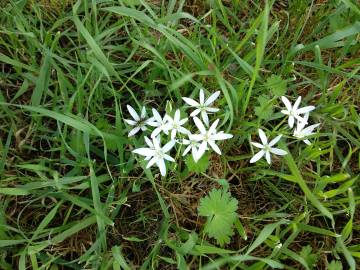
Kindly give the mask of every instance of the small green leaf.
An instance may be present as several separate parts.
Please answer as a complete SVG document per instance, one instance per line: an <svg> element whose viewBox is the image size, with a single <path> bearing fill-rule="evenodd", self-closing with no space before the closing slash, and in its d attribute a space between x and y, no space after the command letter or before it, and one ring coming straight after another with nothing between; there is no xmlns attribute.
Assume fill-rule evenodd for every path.
<svg viewBox="0 0 360 270"><path fill-rule="evenodd" d="M273 75L267 79L266 84L267 88L271 91L273 95L278 97L283 96L286 92L287 82L280 77L282 76L277 75Z"/></svg>
<svg viewBox="0 0 360 270"><path fill-rule="evenodd" d="M316 262L318 258L317 254L313 254L312 251L312 247L309 245L303 247L300 253L300 256L305 260L308 265L309 268L312 269Z"/></svg>
<svg viewBox="0 0 360 270"><path fill-rule="evenodd" d="M258 97L258 102L259 104L260 105L255 107L255 115L260 119L266 120L270 119L273 113L272 103L268 97L264 95L262 95Z"/></svg>
<svg viewBox="0 0 360 270"><path fill-rule="evenodd" d="M209 155L205 154L196 162L194 160L192 156L193 155L188 155L185 161L186 164L189 171L193 172L198 174L206 172L207 169L209 165Z"/></svg>
<svg viewBox="0 0 360 270"><path fill-rule="evenodd" d="M328 270L342 270L343 268L342 263L339 261L337 261L333 260L328 266Z"/></svg>
<svg viewBox="0 0 360 270"><path fill-rule="evenodd" d="M205 225L204 232L208 234L211 237L216 239L218 244L222 245L221 246L230 242L230 236L234 234L233 227L234 223L237 219L237 215L236 211L238 207L238 201L231 197L230 193L223 190L219 190L213 189L208 195L200 200L200 205L198 209L200 216L207 216L207 221Z"/></svg>

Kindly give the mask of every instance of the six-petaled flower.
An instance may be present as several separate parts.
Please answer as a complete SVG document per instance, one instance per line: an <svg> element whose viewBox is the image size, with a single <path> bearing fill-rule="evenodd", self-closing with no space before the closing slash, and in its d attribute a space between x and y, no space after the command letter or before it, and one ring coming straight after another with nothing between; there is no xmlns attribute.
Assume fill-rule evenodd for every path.
<svg viewBox="0 0 360 270"><path fill-rule="evenodd" d="M304 121L298 121L297 124L296 128L294 130L293 136L304 141L307 145L311 145L311 142L306 138L309 136L314 135L313 130L319 126L321 124L314 124L307 127L306 126L308 123L309 113L306 113L304 117Z"/></svg>
<svg viewBox="0 0 360 270"><path fill-rule="evenodd" d="M260 139L262 143L262 144L255 142L251 142L251 144L258 148L262 149L261 150L251 158L250 163L253 163L257 161L262 157L265 156L266 160L268 164L271 164L271 157L270 153L277 155L285 155L288 153L287 152L281 149L273 147L277 142L281 139L282 135L279 135L269 142L263 130L260 129L258 130Z"/></svg>
<svg viewBox="0 0 360 270"><path fill-rule="evenodd" d="M221 156L221 151L220 149L215 142L220 140L224 140L229 139L233 137L233 135L222 132L223 131L217 132L216 128L219 122L219 118L212 124L208 130L205 127L199 118L195 117L193 119L195 124L198 128L200 132L200 134L194 134L189 136L192 140L201 142L201 143L197 152L195 161L198 161L205 152L209 146L217 153Z"/></svg>
<svg viewBox="0 0 360 270"><path fill-rule="evenodd" d="M147 115L145 107L142 107L141 113L140 115L129 105L127 105L127 108L130 114L133 118L133 120L127 119L125 119L125 122L130 125L135 127L129 131L131 132L128 133L128 137L130 137L134 135L141 130L144 131L148 130L147 129L146 125L150 125L148 124L153 121L153 118L150 118L146 119Z"/></svg>
<svg viewBox="0 0 360 270"><path fill-rule="evenodd" d="M309 112L315 109L315 107L313 106L307 106L305 107L299 108L301 100L301 96L299 96L293 106L290 102L285 96L282 96L281 98L286 108L286 110L281 110L282 115L283 114L288 115L288 123L290 128L293 128L295 122L295 118L298 121L304 121L303 117L301 117L301 115Z"/></svg>
<svg viewBox="0 0 360 270"><path fill-rule="evenodd" d="M149 122L149 126L150 125L156 128L152 131L151 137L153 138L159 135L161 133L159 132L163 132L167 135L171 127L170 126L169 122L170 116L169 117L166 113L164 117L162 117L156 109L152 109L154 121Z"/></svg>
<svg viewBox="0 0 360 270"><path fill-rule="evenodd" d="M221 91L218 91L213 94L208 98L205 101L205 95L203 89L200 89L199 96L199 102L198 102L193 99L186 97L181 98L186 102L186 103L192 107L196 108L190 115L191 117L195 117L196 115L201 114L201 117L206 125L208 127L209 123L208 113L214 113L220 110L218 109L210 106L219 96Z"/></svg>
<svg viewBox="0 0 360 270"><path fill-rule="evenodd" d="M151 142L148 138L146 141L149 147L147 148L139 148L132 151L133 153L145 156L145 160L149 161L146 167L147 168L149 168L155 164L159 167L161 175L164 176L166 175L166 169L165 160L172 161L170 162L175 162L175 160L169 155L165 153L169 152L172 149L175 144L175 141L173 140L170 141L162 147L161 148L160 142L157 138L153 138Z"/></svg>
<svg viewBox="0 0 360 270"><path fill-rule="evenodd" d="M180 119L180 111L178 108L175 113L174 118L169 117L168 120L168 126L171 131L171 139L175 139L177 131L178 132L184 134L189 134L190 132L185 128L183 126L188 120L188 118Z"/></svg>

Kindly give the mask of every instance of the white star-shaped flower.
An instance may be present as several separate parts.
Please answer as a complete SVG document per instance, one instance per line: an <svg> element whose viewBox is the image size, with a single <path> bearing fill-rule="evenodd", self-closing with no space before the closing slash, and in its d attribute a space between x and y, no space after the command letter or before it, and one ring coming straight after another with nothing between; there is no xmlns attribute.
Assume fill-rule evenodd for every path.
<svg viewBox="0 0 360 270"><path fill-rule="evenodd" d="M165 160L172 161L170 162L175 162L175 161L172 157L167 154L166 153L170 151L173 147L175 145L175 141L173 139L162 147L161 146L159 141L157 138L153 138L152 141L149 138L145 137L145 140L149 147L147 148L139 148L132 151L132 152L140 155L145 156L145 160L149 160L148 164L147 164L146 168L150 168L151 166L155 164L159 167L161 175L164 176L166 175L166 169Z"/></svg>
<svg viewBox="0 0 360 270"><path fill-rule="evenodd" d="M153 114L153 121L149 122L149 125L156 127L153 131L151 135L152 138L156 137L161 133L159 132L163 132L167 135L170 128L169 119L171 119L171 117L165 114L164 118L163 116L162 118L161 116L157 110L153 108L152 110Z"/></svg>
<svg viewBox="0 0 360 270"><path fill-rule="evenodd" d="M123 120L128 124L132 126L134 126L134 128L130 130L129 134L128 132L128 137L130 137L134 135L141 130L143 131L147 130L147 129L146 125L150 125L148 124L153 121L153 118L146 119L147 115L145 107L142 107L141 113L140 115L129 105L127 105L127 108L130 114L133 118L134 120L127 119Z"/></svg>
<svg viewBox="0 0 360 270"><path fill-rule="evenodd" d="M265 155L266 160L268 164L271 164L271 158L270 153L277 155L285 155L288 153L287 152L281 149L272 147L281 139L282 135L279 135L273 139L269 144L268 140L263 130L259 129L259 136L261 140L262 144L254 142L251 142L251 144L258 148L262 149L261 150L251 158L250 163L254 163L259 160L259 159Z"/></svg>
<svg viewBox="0 0 360 270"><path fill-rule="evenodd" d="M208 148L208 144L217 154L221 155L221 151L215 142L219 140L223 140L232 138L234 136L233 135L222 132L224 131L217 132L216 128L219 122L219 118L212 124L208 130L207 131L205 127L199 118L195 117L193 119L195 124L198 128L200 132L200 134L193 134L189 136L190 139L196 141L201 142L201 143L198 150L197 151L195 161L198 161Z"/></svg>
<svg viewBox="0 0 360 270"><path fill-rule="evenodd" d="M180 111L178 108L175 113L174 118L169 117L168 120L168 124L171 131L171 139L175 139L177 131L178 132L184 134L190 134L190 133L186 128L182 127L188 120L188 118L180 119Z"/></svg>
<svg viewBox="0 0 360 270"><path fill-rule="evenodd" d="M311 143L306 137L313 135L313 130L319 126L321 124L316 124L305 127L308 123L309 113L306 113L304 117L304 121L298 121L297 124L296 128L294 130L293 136L304 141L307 145L311 145Z"/></svg>
<svg viewBox="0 0 360 270"><path fill-rule="evenodd" d="M186 103L192 107L196 108L190 115L192 118L200 113L203 120L207 127L208 125L209 127L209 122L208 113L214 113L220 110L218 108L210 107L211 104L217 99L220 94L220 91L218 91L213 94L208 98L205 101L205 97L203 89L200 89L199 96L199 102L198 102L193 99L186 97L181 98L186 102Z"/></svg>
<svg viewBox="0 0 360 270"><path fill-rule="evenodd" d="M182 155L183 156L184 156L189 153L190 149L191 150L194 161L197 160L197 153L199 146L200 148L200 144L199 142L194 140L189 137L189 141L188 139L183 139L182 142L183 145L187 145L187 146L184 151ZM191 136L191 134L188 135Z"/></svg>
<svg viewBox="0 0 360 270"><path fill-rule="evenodd" d="M313 106L308 106L301 108L299 108L299 107L301 100L301 96L299 96L293 106L290 102L285 96L282 96L281 98L286 108L286 110L281 110L281 114L282 113L289 116L288 121L289 127L292 128L293 128L295 121L296 118L299 121L304 121L302 117L299 115L307 113L315 109L315 107Z"/></svg>

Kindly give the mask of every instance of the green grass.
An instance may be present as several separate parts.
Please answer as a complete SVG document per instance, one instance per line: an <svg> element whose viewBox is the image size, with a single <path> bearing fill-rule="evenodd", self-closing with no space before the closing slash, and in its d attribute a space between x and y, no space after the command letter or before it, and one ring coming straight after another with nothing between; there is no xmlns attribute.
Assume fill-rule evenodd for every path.
<svg viewBox="0 0 360 270"><path fill-rule="evenodd" d="M278 1L273 2L228 0L191 1L95 0L57 1L4 0L0 5L0 269L270 269L275 267L287 269L355 269L360 259L360 192L359 185L360 163L360 61L359 56L360 8L356 1ZM204 169L193 168L182 159L170 166L166 177L160 177L157 169L143 170L145 164L130 151L144 143L140 136L128 138L124 118L128 117L126 103L137 109L144 104L149 108L177 108L183 105L181 96L195 97L201 86L211 93L221 89L219 104L222 129L235 135L232 139L221 144L222 156L210 155ZM237 217L230 243L220 246L204 229L206 219L198 214L199 201L214 189L225 188L237 202ZM312 147L293 140L280 111L283 105L279 97L284 94L294 101L301 94L304 104L317 106L311 121L321 123L320 130L312 139ZM254 152L249 142L257 139L257 128L263 128L271 138L281 132L285 137L280 146L291 154L275 159L270 167L264 160L252 164L248 163Z"/></svg>

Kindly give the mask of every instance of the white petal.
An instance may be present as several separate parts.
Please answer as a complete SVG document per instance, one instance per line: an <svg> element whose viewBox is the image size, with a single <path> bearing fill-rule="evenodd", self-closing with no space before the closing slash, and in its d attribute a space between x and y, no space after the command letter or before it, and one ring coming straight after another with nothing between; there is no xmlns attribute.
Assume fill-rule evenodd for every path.
<svg viewBox="0 0 360 270"><path fill-rule="evenodd" d="M195 124L201 133L201 134L205 134L206 132L206 130L203 124L199 118L195 117L193 119Z"/></svg>
<svg viewBox="0 0 360 270"><path fill-rule="evenodd" d="M204 104L204 100L205 98L203 89L200 89L199 95L200 103L202 106Z"/></svg>
<svg viewBox="0 0 360 270"><path fill-rule="evenodd" d="M218 91L216 92L209 97L206 101L204 105L207 106L208 106L214 102L219 96L220 95L220 91Z"/></svg>
<svg viewBox="0 0 360 270"><path fill-rule="evenodd" d="M303 134L309 136L307 135L311 135L313 130L321 124L319 123L317 124L312 125L308 127L307 127L304 129L302 131Z"/></svg>
<svg viewBox="0 0 360 270"><path fill-rule="evenodd" d="M153 121L146 121L146 124L151 126L154 127L159 127L160 123L155 120L151 120Z"/></svg>
<svg viewBox="0 0 360 270"><path fill-rule="evenodd" d="M184 97L181 98L189 105L195 107L199 106L199 103L194 100L190 98Z"/></svg>
<svg viewBox="0 0 360 270"><path fill-rule="evenodd" d="M151 117L145 120L146 125L147 124L151 122L155 122L155 118L153 117Z"/></svg>
<svg viewBox="0 0 360 270"><path fill-rule="evenodd" d="M265 132L261 129L259 129L258 132L259 132L259 136L263 145L266 145L268 142Z"/></svg>
<svg viewBox="0 0 360 270"><path fill-rule="evenodd" d="M156 160L158 161L156 162L160 170L161 175L164 176L166 175L166 168L164 159L158 159L160 160Z"/></svg>
<svg viewBox="0 0 360 270"><path fill-rule="evenodd" d="M308 123L305 123L305 119L298 114L296 114L293 116L298 122L302 122L303 123L304 121L305 125Z"/></svg>
<svg viewBox="0 0 360 270"><path fill-rule="evenodd" d="M285 110L281 110L281 113L287 115L289 115L289 111Z"/></svg>
<svg viewBox="0 0 360 270"><path fill-rule="evenodd" d="M153 137L152 140L153 145L155 150L159 150L161 149L160 144L160 137Z"/></svg>
<svg viewBox="0 0 360 270"><path fill-rule="evenodd" d="M265 153L265 157L268 164L271 164L271 159L270 152L266 151Z"/></svg>
<svg viewBox="0 0 360 270"><path fill-rule="evenodd" d="M197 155L198 149L197 148L193 146L192 149L192 156L195 162L196 159L197 161Z"/></svg>
<svg viewBox="0 0 360 270"><path fill-rule="evenodd" d="M163 124L161 128L164 133L167 134L168 134L168 131L172 129L172 127L171 123L166 123L168 124Z"/></svg>
<svg viewBox="0 0 360 270"><path fill-rule="evenodd" d="M157 160L157 158L153 157L148 163L146 167L147 168L149 168L155 164Z"/></svg>
<svg viewBox="0 0 360 270"><path fill-rule="evenodd" d="M156 146L159 150L160 148L161 140L160 136L159 136L152 138L154 147L155 148Z"/></svg>
<svg viewBox="0 0 360 270"><path fill-rule="evenodd" d="M175 162L175 159L170 156L166 154L164 154L164 159L165 159L171 162Z"/></svg>
<svg viewBox="0 0 360 270"><path fill-rule="evenodd" d="M263 149L264 147L262 144L254 142L251 142L252 145L258 148Z"/></svg>
<svg viewBox="0 0 360 270"><path fill-rule="evenodd" d="M269 144L270 147L274 145L281 139L282 135L279 135L272 140L271 141Z"/></svg>
<svg viewBox="0 0 360 270"><path fill-rule="evenodd" d="M303 121L299 121L298 119L296 129L294 129L298 132L299 132L306 126L307 122Z"/></svg>
<svg viewBox="0 0 360 270"><path fill-rule="evenodd" d="M291 115L290 114L288 121L289 127L292 128L293 128L295 120L293 116Z"/></svg>
<svg viewBox="0 0 360 270"><path fill-rule="evenodd" d="M311 143L308 139L304 139L306 140L303 140L305 144L310 145L311 145Z"/></svg>
<svg viewBox="0 0 360 270"><path fill-rule="evenodd" d="M299 106L301 102L301 98L303 97L299 96L295 102L293 107L293 111L297 111L297 109Z"/></svg>
<svg viewBox="0 0 360 270"><path fill-rule="evenodd" d="M184 139L182 140L182 144L187 145L189 145L190 144L190 140Z"/></svg>
<svg viewBox="0 0 360 270"><path fill-rule="evenodd" d="M174 119L170 116L166 114L165 115L162 120L163 123L173 123L174 121Z"/></svg>
<svg viewBox="0 0 360 270"><path fill-rule="evenodd" d="M197 149L196 157L195 161L197 162L203 155L205 152L207 148L207 144L206 142L202 142L198 150Z"/></svg>
<svg viewBox="0 0 360 270"><path fill-rule="evenodd" d="M189 144L185 149L182 155L183 156L185 156L192 148L191 144L190 146Z"/></svg>
<svg viewBox="0 0 360 270"><path fill-rule="evenodd" d="M297 110L298 115L299 114L303 114L314 110L315 108L315 106L307 106L302 108L301 108Z"/></svg>
<svg viewBox="0 0 360 270"><path fill-rule="evenodd" d="M218 124L220 120L218 119L216 120L212 123L212 124L209 129L209 133L212 134L216 133L216 129Z"/></svg>
<svg viewBox="0 0 360 270"><path fill-rule="evenodd" d="M162 123L162 118L157 110L153 108L152 111L154 117L156 121L160 123L161 121Z"/></svg>
<svg viewBox="0 0 360 270"><path fill-rule="evenodd" d="M232 134L222 133L217 133L212 135L211 134L211 139L214 140L224 140L232 138L233 136Z"/></svg>
<svg viewBox="0 0 360 270"><path fill-rule="evenodd" d="M191 134L190 136L191 140L196 141L201 141L205 138L204 137L202 134Z"/></svg>
<svg viewBox="0 0 360 270"><path fill-rule="evenodd" d="M141 126L141 130L144 131L148 130L147 129L147 127L145 126Z"/></svg>
<svg viewBox="0 0 360 270"><path fill-rule="evenodd" d="M171 139L174 140L175 139L177 130L175 129L174 128L171 132Z"/></svg>
<svg viewBox="0 0 360 270"><path fill-rule="evenodd" d="M193 117L199 114L201 111L200 109L196 109L189 115L192 117Z"/></svg>
<svg viewBox="0 0 360 270"><path fill-rule="evenodd" d="M174 116L174 120L175 122L179 122L180 118L180 111L181 110L177 109Z"/></svg>
<svg viewBox="0 0 360 270"><path fill-rule="evenodd" d="M137 122L132 120L126 119L123 120L128 124L132 126L134 126L138 123Z"/></svg>
<svg viewBox="0 0 360 270"><path fill-rule="evenodd" d="M288 111L290 111L292 108L292 106L289 100L284 96L281 97L283 103L284 103L285 106Z"/></svg>
<svg viewBox="0 0 360 270"><path fill-rule="evenodd" d="M303 118L305 120L303 122L305 125L308 124L309 115L310 115L308 111L307 114L306 112Z"/></svg>
<svg viewBox="0 0 360 270"><path fill-rule="evenodd" d="M221 155L221 150L219 148L215 143L216 142L209 140L211 141L208 141L209 144L214 151L220 155Z"/></svg>
<svg viewBox="0 0 360 270"><path fill-rule="evenodd" d="M151 140L146 136L144 136L145 141L147 145L151 148L154 148L152 141L153 140Z"/></svg>
<svg viewBox="0 0 360 270"><path fill-rule="evenodd" d="M178 133L179 132L183 134L190 134L190 131L183 127L179 127L178 129Z"/></svg>
<svg viewBox="0 0 360 270"><path fill-rule="evenodd" d="M157 128L155 128L152 133L151 136L153 138L157 136L161 131L161 128L159 127Z"/></svg>
<svg viewBox="0 0 360 270"><path fill-rule="evenodd" d="M132 151L133 153L145 156L154 156L155 152L153 149L147 148L138 148Z"/></svg>
<svg viewBox="0 0 360 270"><path fill-rule="evenodd" d="M161 129L167 136L169 133L170 127L168 126L163 126L163 128Z"/></svg>
<svg viewBox="0 0 360 270"><path fill-rule="evenodd" d="M140 127L136 127L131 130L130 131L128 134L128 137L130 137L134 135L139 131L140 131Z"/></svg>
<svg viewBox="0 0 360 270"><path fill-rule="evenodd" d="M209 119L207 114L206 111L202 111L201 114L201 116L206 126L209 126Z"/></svg>
<svg viewBox="0 0 360 270"><path fill-rule="evenodd" d="M176 142L175 140L172 140L170 141L162 147L163 154L164 153L165 153L171 150L174 146Z"/></svg>
<svg viewBox="0 0 360 270"><path fill-rule="evenodd" d="M277 155L282 155L280 156L285 155L287 154L287 152L281 149L275 148L270 148L270 152Z"/></svg>
<svg viewBox="0 0 360 270"><path fill-rule="evenodd" d="M144 119L145 118L147 114L146 115L146 110L144 106L142 108L141 114L141 118Z"/></svg>
<svg viewBox="0 0 360 270"><path fill-rule="evenodd" d="M133 108L134 107L132 107L129 105L127 105L127 108L130 114L133 118L134 120L139 121L140 119L140 117L139 116Z"/></svg>
<svg viewBox="0 0 360 270"><path fill-rule="evenodd" d="M208 107L206 107L205 110L212 113L218 112L220 110L218 108Z"/></svg>
<svg viewBox="0 0 360 270"><path fill-rule="evenodd" d="M264 154L265 153L264 150L262 150L260 151L251 158L250 163L254 163L258 161Z"/></svg>
<svg viewBox="0 0 360 270"><path fill-rule="evenodd" d="M181 126L184 125L188 120L188 118L185 118L181 120L177 123Z"/></svg>

